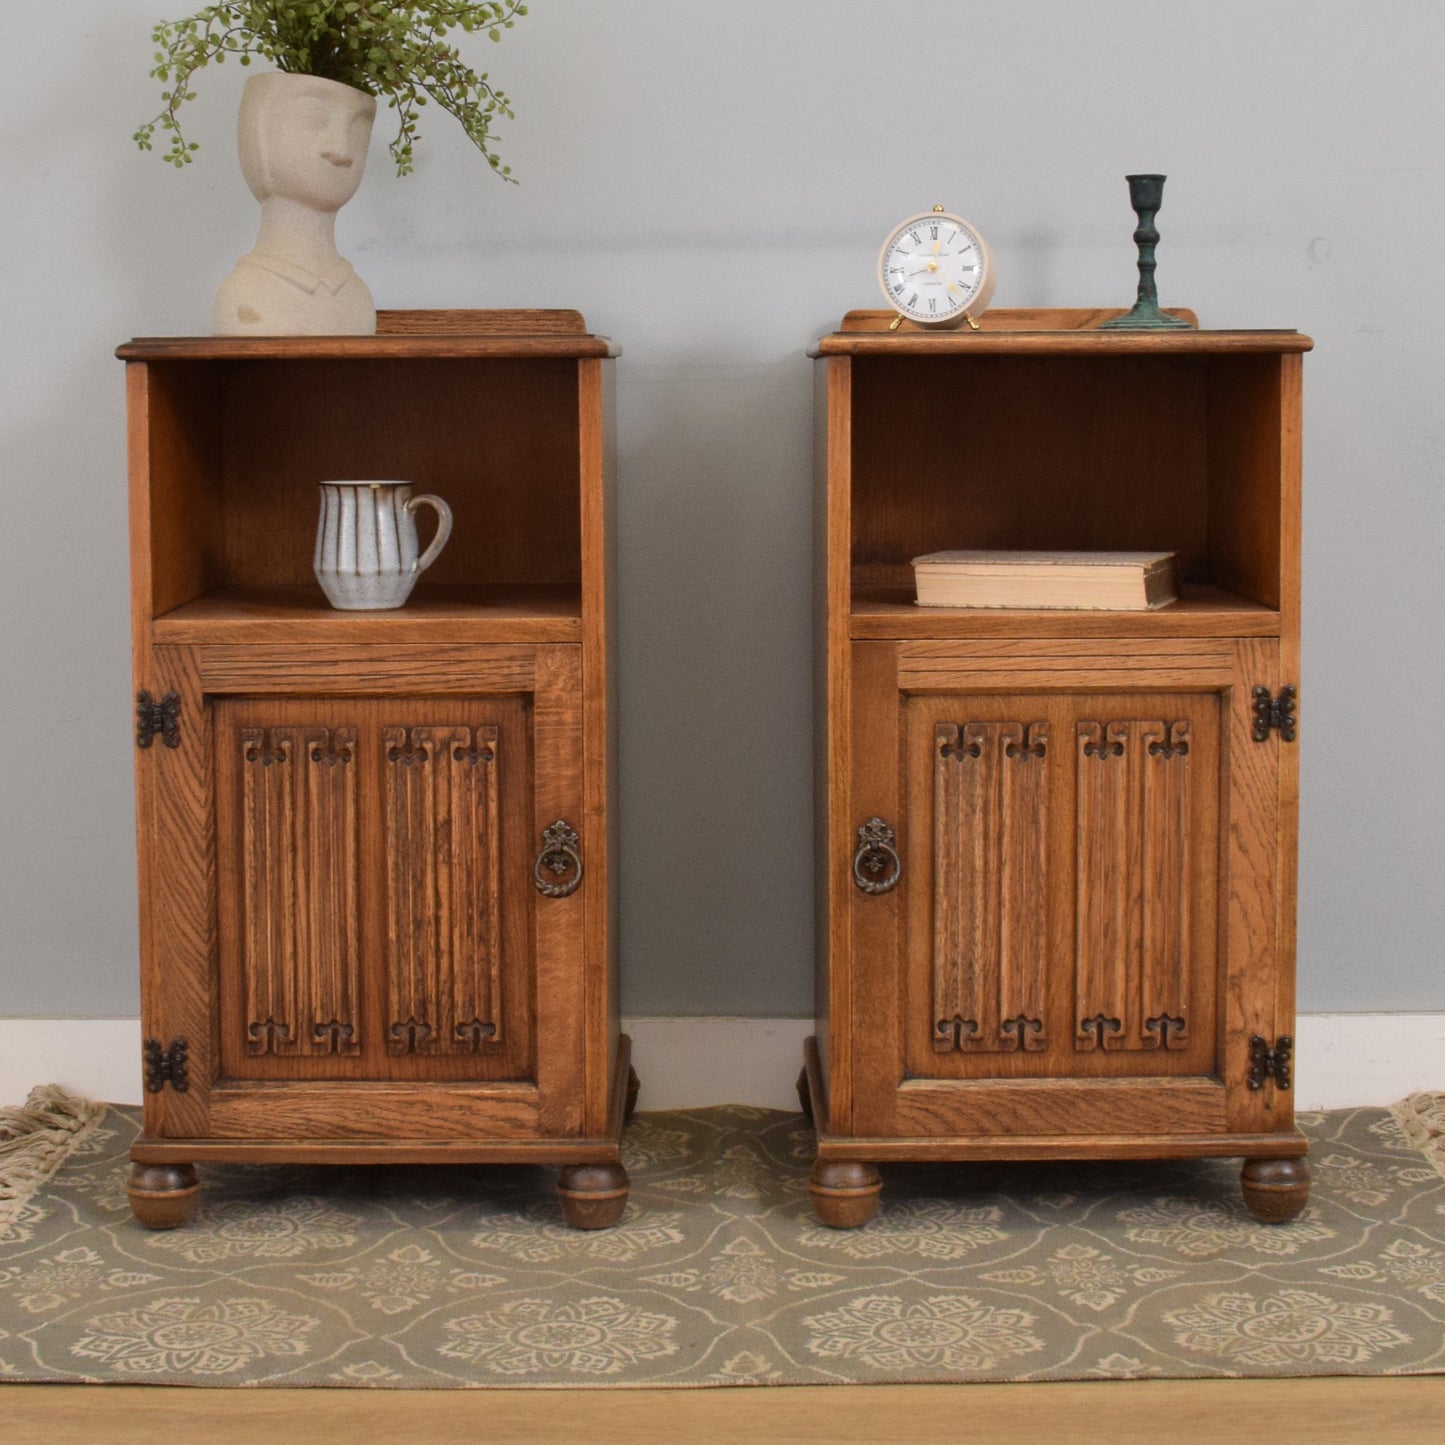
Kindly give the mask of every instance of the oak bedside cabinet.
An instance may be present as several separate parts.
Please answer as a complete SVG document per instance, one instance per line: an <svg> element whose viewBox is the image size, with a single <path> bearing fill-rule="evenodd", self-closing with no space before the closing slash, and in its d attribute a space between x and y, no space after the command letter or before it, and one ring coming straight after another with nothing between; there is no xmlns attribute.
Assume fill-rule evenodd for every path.
<svg viewBox="0 0 1445 1445"><path fill-rule="evenodd" d="M1289 1092L1294 1009L1301 361L1311 341L1293 331L1098 331L1110 311L988 311L977 332L887 331L893 312L855 312L817 345L817 1028L799 1087L818 1133L811 1191L819 1219L841 1228L865 1223L877 1206L880 1161L1243 1157L1243 1200L1261 1220L1288 1221L1305 1206L1310 1181ZM911 559L949 548L1176 551L1181 564L1181 600L1154 611L972 610L915 606Z"/></svg>
<svg viewBox="0 0 1445 1445"><path fill-rule="evenodd" d="M382 312L376 337L138 339L118 350L127 365L145 1105L144 1131L132 1150L131 1203L146 1226L178 1225L196 1200L195 1162L558 1163L565 1216L577 1228L603 1227L620 1217L629 1189L617 1142L637 1085L618 1026L614 870L611 346L572 312ZM454 535L403 609L333 611L312 574L320 481L403 479L452 505Z"/></svg>

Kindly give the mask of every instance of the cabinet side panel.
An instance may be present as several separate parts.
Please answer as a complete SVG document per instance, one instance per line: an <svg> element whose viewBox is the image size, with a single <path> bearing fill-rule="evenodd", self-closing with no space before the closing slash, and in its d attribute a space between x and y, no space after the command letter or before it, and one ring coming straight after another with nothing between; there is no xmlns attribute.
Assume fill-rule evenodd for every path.
<svg viewBox="0 0 1445 1445"><path fill-rule="evenodd" d="M1281 367L1298 376L1299 356L1233 356L1212 358L1208 364L1208 572L1214 582L1271 606L1281 607L1284 578L1282 568Z"/></svg>
<svg viewBox="0 0 1445 1445"><path fill-rule="evenodd" d="M1280 404L1280 518L1281 632L1279 642L1279 683L1292 685L1302 692L1301 665L1302 355L1281 357ZM1294 1020L1296 1005L1296 973L1300 740L1279 748L1278 879L1279 982L1276 1007L1278 1018Z"/></svg>
<svg viewBox="0 0 1445 1445"><path fill-rule="evenodd" d="M583 804L586 835L593 840L588 863L592 875L582 967L585 976L586 1092L584 1131L596 1137L608 1131L607 1109L620 1025L618 800L617 796L616 551L615 367L602 360L578 362L578 459L581 539L583 632L582 651Z"/></svg>
<svg viewBox="0 0 1445 1445"><path fill-rule="evenodd" d="M849 1012L853 1037L851 1118L839 1118L837 1105L830 1100L834 1132L892 1133L895 1094L903 1078L903 989L900 967L904 946L904 909L916 863L915 850L910 848L910 821L904 814L897 645L870 641L852 645L850 724L846 734L851 770L847 820L852 834L840 855L846 876L836 882L849 914L848 954ZM868 892L855 883L854 862L863 839L859 831L876 818L893 831L897 886L883 892ZM842 1000L835 978L834 1007Z"/></svg>
<svg viewBox="0 0 1445 1445"><path fill-rule="evenodd" d="M215 1007L217 936L215 893L214 807L211 776L212 720L202 691L194 649L162 646L153 651L156 694L173 690L180 698L180 746L171 749L157 741L139 757L139 768L149 771L150 827L139 843L147 861L142 874L150 878L148 940L142 963L142 1029L165 1049L176 1039L184 1040L188 1057L188 1087L184 1092L170 1086L146 1095L145 1133L165 1137L203 1136L207 1133L209 1091L218 1071L218 1021Z"/></svg>
<svg viewBox="0 0 1445 1445"><path fill-rule="evenodd" d="M541 831L560 819L569 822L580 834L583 879L569 896L544 897L531 886L531 864L526 887L533 897L536 961L536 1050L541 1132L561 1138L582 1132L587 1114L605 1119L610 1081L588 1068L589 1038L586 1027L589 979L585 968L588 918L594 897L604 882L587 868L594 840L600 841L599 830L583 821L584 788L582 662L580 647L559 645L538 648L533 729L535 768L531 854L536 854ZM589 1096L595 1077L597 1096Z"/></svg>
<svg viewBox="0 0 1445 1445"><path fill-rule="evenodd" d="M144 426L148 452L145 557L149 575L134 601L147 618L165 613L218 585L221 579L220 400L225 391L224 368L215 365L159 364L146 367ZM137 363L127 363L132 375L139 369Z"/></svg>
<svg viewBox="0 0 1445 1445"><path fill-rule="evenodd" d="M847 860L849 668L848 622L850 601L851 361L837 358L814 365L814 560L814 770L815 1036L829 1119L839 1129L850 1116L852 1095L851 1064L852 1057Z"/></svg>
<svg viewBox="0 0 1445 1445"><path fill-rule="evenodd" d="M1251 639L1238 643L1239 667L1225 722L1228 756L1223 775L1228 779L1227 826L1221 828L1225 889L1221 890L1222 932L1227 955L1224 969L1225 1075L1229 1090L1229 1125L1243 1133L1287 1130L1293 1126L1293 1094L1268 1083L1256 1090L1245 1087L1250 1067L1250 1037L1260 1035L1272 1047L1280 1034L1294 1034L1293 1014L1279 1014L1279 997L1287 961L1281 958L1278 911L1278 880L1281 823L1279 789L1280 751L1285 745L1273 729L1262 742L1255 739L1251 688L1258 683L1277 688L1279 646L1269 639Z"/></svg>

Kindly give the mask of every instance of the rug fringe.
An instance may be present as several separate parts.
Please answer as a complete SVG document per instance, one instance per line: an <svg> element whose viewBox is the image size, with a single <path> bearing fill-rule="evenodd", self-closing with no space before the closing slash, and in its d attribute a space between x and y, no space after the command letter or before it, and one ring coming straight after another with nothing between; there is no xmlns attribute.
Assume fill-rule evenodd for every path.
<svg viewBox="0 0 1445 1445"><path fill-rule="evenodd" d="M1422 1152L1441 1176L1445 1179L1445 1092L1422 1092L1413 1094L1391 1106L1391 1112L1404 1131L1411 1144Z"/></svg>
<svg viewBox="0 0 1445 1445"><path fill-rule="evenodd" d="M104 1115L106 1106L70 1093L58 1085L40 1085L31 1090L24 1105L0 1108L0 1228L14 1221L35 1193L58 1169Z"/></svg>

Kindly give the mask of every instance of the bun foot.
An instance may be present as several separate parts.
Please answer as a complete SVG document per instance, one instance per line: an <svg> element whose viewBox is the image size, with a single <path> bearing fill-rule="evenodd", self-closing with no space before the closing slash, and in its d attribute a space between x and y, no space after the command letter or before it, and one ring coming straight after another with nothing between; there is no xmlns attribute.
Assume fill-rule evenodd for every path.
<svg viewBox="0 0 1445 1445"><path fill-rule="evenodd" d="M801 1111L809 1125L814 1123L814 1112L808 1082L806 1065L799 1074L796 1085L796 1090Z"/></svg>
<svg viewBox="0 0 1445 1445"><path fill-rule="evenodd" d="M609 1227L619 1220L626 1206L630 1186L626 1169L619 1163L568 1165L562 1169L557 1187L567 1224L574 1229L591 1230Z"/></svg>
<svg viewBox="0 0 1445 1445"><path fill-rule="evenodd" d="M1284 1224L1296 1218L1306 1206L1310 1189L1310 1173L1305 1159L1250 1159L1245 1161L1241 1173L1241 1188L1245 1205L1256 1218L1267 1224Z"/></svg>
<svg viewBox="0 0 1445 1445"><path fill-rule="evenodd" d="M825 1226L841 1229L858 1227L866 1223L876 1212L881 1186L880 1176L873 1165L862 1162L818 1159L815 1163L809 1177L809 1189L816 1217Z"/></svg>
<svg viewBox="0 0 1445 1445"><path fill-rule="evenodd" d="M194 1167L188 1164L176 1165L134 1164L130 1166L127 1189L131 1209L137 1221L148 1229L161 1230L176 1228L185 1222L193 1211L199 1195L200 1186Z"/></svg>
<svg viewBox="0 0 1445 1445"><path fill-rule="evenodd" d="M628 1077L623 1114L623 1124L630 1122L636 1110L640 1089L640 1079L635 1069L629 1065Z"/></svg>

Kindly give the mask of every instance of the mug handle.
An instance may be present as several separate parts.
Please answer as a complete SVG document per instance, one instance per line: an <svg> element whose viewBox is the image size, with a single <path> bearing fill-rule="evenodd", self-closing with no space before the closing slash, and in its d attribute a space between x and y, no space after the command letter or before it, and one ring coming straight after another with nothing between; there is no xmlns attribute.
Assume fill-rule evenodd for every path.
<svg viewBox="0 0 1445 1445"><path fill-rule="evenodd" d="M413 497L405 503L405 510L411 515L419 505L428 505L435 509L437 516L437 530L430 544L414 566L413 571L418 575L431 565L449 540L453 524L453 516L449 505L439 497L430 493Z"/></svg>

